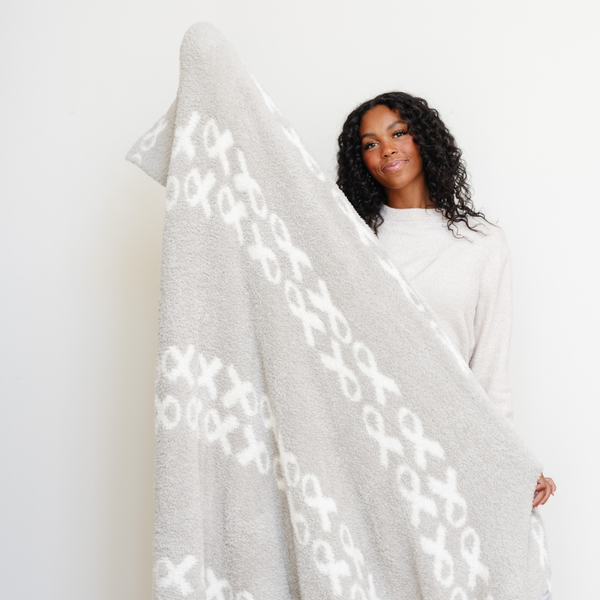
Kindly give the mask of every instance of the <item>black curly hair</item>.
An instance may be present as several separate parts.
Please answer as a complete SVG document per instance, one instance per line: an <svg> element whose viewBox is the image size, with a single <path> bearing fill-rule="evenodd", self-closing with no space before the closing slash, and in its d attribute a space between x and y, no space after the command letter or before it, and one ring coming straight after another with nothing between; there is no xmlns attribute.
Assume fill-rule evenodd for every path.
<svg viewBox="0 0 600 600"><path fill-rule="evenodd" d="M362 150L359 130L363 115L372 108L382 105L398 112L420 150L425 180L430 199L438 212L442 213L447 220L448 229L459 231L455 223L464 222L470 229L475 230L469 222L469 217L485 218L483 213L475 211L472 203L470 186L467 182L467 173L460 149L456 145L454 138L441 120L437 111L429 106L426 100L403 92L387 92L363 103L349 114L339 135L337 157L338 169L337 183L359 214L375 233L383 222L380 212L387 199L383 186L371 177L362 157Z"/></svg>

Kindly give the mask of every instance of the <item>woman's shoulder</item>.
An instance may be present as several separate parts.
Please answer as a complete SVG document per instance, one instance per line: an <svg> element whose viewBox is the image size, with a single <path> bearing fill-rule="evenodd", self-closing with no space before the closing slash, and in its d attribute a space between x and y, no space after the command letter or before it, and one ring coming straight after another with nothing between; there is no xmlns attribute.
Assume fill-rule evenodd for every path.
<svg viewBox="0 0 600 600"><path fill-rule="evenodd" d="M458 222L458 233L478 248L492 253L509 254L509 248L505 232L500 226L481 217L469 217L468 225L463 222Z"/></svg>

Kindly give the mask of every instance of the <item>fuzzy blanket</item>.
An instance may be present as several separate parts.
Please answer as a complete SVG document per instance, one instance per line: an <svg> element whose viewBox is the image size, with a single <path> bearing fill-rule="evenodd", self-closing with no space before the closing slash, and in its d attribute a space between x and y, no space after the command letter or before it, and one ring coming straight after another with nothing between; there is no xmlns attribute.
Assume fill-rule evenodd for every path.
<svg viewBox="0 0 600 600"><path fill-rule="evenodd" d="M250 600L319 599L370 600L540 600L549 588L549 568L543 523L530 505L541 467L510 426L494 409L468 368L440 330L429 310L397 271L375 237L336 186L323 173L293 129L219 32L208 24L196 24L186 34L181 47L180 86L173 107L134 146L127 157L167 189L162 269L156 417L156 496L154 592L155 599Z"/></svg>

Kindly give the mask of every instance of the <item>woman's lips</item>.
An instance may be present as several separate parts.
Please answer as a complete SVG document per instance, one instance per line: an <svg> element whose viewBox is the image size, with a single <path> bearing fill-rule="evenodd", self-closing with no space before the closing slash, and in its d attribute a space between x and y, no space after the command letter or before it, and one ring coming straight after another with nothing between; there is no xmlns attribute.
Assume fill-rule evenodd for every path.
<svg viewBox="0 0 600 600"><path fill-rule="evenodd" d="M408 160L395 160L385 165L385 166L382 171L389 172L393 172L397 171L401 169L406 165L407 161Z"/></svg>

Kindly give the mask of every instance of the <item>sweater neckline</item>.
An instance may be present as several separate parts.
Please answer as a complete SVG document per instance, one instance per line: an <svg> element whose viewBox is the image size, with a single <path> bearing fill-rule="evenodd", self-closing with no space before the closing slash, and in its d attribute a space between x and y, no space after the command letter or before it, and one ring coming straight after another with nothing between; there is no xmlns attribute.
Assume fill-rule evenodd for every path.
<svg viewBox="0 0 600 600"><path fill-rule="evenodd" d="M393 208L384 204L380 212L384 220L403 221L421 221L438 219L443 216L433 208L405 208L407 209Z"/></svg>

